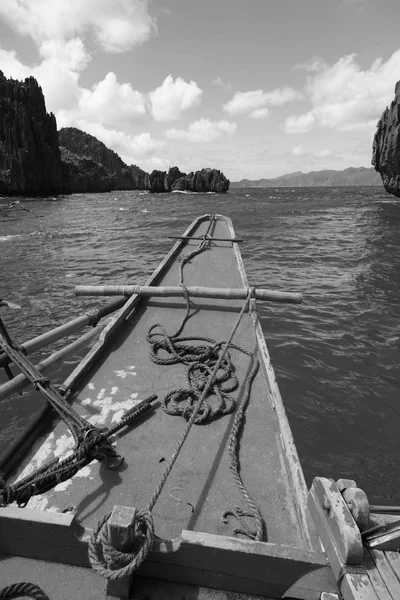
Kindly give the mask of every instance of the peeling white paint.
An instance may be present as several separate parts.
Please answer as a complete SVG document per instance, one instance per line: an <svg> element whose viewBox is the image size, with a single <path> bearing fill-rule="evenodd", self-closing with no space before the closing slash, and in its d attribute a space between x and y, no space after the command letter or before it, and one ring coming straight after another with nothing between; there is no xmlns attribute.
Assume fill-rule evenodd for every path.
<svg viewBox="0 0 400 600"><path fill-rule="evenodd" d="M97 395L96 400L85 396L80 405L89 406L99 411L94 414L84 416L90 423L96 426L102 426L108 423L116 423L121 419L124 413L138 403L138 393L134 392L120 401L116 401L116 396L119 391L119 387L111 384L109 390L102 388ZM56 436L54 430L41 442L37 442L37 449L30 461L18 477L17 482L28 475L51 459L57 457L61 460L65 458L73 452L74 440L69 431ZM94 480L93 468L96 467L96 461L82 468L73 478L60 483L52 490L42 495L32 497L28 504L29 508L40 510L57 510L61 501L54 492L64 492L71 487L73 480L80 477L85 479ZM118 371L124 374L123 379L127 374L136 376L134 372ZM94 384L89 384L88 389L95 389ZM53 506L56 501L58 506Z"/></svg>
<svg viewBox="0 0 400 600"><path fill-rule="evenodd" d="M121 378L124 379L129 375L134 376L138 375L135 373L137 372L133 372L122 370L116 370L115 373L116 376ZM129 367L131 369L135 367Z"/></svg>
<svg viewBox="0 0 400 600"><path fill-rule="evenodd" d="M95 388L94 384L91 382L88 384L88 387L89 389L94 390Z"/></svg>

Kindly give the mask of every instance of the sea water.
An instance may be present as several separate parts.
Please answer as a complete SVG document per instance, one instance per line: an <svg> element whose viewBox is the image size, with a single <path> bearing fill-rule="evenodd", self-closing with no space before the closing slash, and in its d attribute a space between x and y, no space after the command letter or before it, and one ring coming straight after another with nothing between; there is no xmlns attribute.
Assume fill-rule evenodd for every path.
<svg viewBox="0 0 400 600"><path fill-rule="evenodd" d="M304 300L301 306L258 303L259 316L308 484L317 476L354 478L374 503L400 503L399 431L400 427L400 202L380 188L277 188L232 190L227 194L145 194L136 191L86 195L82 194L53 199L25 199L8 211L7 199L0 199L0 297L21 305L20 311L2 311L3 319L16 341L21 342L74 318L98 303L98 299L74 297L74 286L80 284L143 284L172 245L169 235L180 235L197 216L207 213L220 213L232 218L237 237L244 239L240 246L250 284L278 290L302 292ZM34 408L24 395L0 402L0 441L4 446L26 425Z"/></svg>

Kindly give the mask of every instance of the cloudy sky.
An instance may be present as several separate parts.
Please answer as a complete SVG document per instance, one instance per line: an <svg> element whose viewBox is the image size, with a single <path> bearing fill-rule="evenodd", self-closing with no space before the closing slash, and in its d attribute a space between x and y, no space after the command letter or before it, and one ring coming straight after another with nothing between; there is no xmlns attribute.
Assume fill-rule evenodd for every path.
<svg viewBox="0 0 400 600"><path fill-rule="evenodd" d="M177 165L186 172L208 166L221 169L231 179L273 177L298 170L341 169L351 166L370 166L372 140L378 118L394 96L394 85L400 78L400 2L395 0L0 0L0 68L6 76L21 79L33 75L43 88L48 110L55 113L59 127L75 126L95 136L119 154L129 164L137 164L147 170Z"/></svg>

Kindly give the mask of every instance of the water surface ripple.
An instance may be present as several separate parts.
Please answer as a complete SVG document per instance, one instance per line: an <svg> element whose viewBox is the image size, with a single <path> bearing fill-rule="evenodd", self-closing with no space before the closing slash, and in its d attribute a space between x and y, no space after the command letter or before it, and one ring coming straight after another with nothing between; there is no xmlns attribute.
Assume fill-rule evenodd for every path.
<svg viewBox="0 0 400 600"><path fill-rule="evenodd" d="M232 190L228 195L201 195L179 194L146 195L141 192L113 192L109 194L76 195L55 200L25 199L20 203L42 217L36 218L27 211L10 212L7 219L0 219L1 297L20 303L23 310L2 315L17 341L28 339L81 313L83 309L95 305L94 299L76 299L72 290L76 284L125 283L143 283L172 245L169 235L180 235L196 216L206 213L222 213L232 218L238 238L243 236L242 253L250 284L282 290L302 291L305 300L300 307L258 303L259 314L308 484L315 475L354 478L373 502L400 504L399 430L400 426L399 382L400 318L400 203L378 188L271 188L263 189ZM0 403L2 429L0 440L4 444L20 431L28 419L32 409L23 396Z"/></svg>

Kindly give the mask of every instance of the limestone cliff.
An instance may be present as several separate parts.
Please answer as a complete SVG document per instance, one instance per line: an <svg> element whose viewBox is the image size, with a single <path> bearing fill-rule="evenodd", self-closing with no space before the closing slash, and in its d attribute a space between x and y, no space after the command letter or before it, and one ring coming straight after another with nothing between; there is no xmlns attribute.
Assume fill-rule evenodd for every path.
<svg viewBox="0 0 400 600"><path fill-rule="evenodd" d="M153 171L150 175L150 191L154 193L167 192L178 190L182 191L205 192L213 192L224 193L228 191L230 182L221 171L214 169L205 169L187 174L183 173L176 167L171 167L168 173L157 170Z"/></svg>
<svg viewBox="0 0 400 600"><path fill-rule="evenodd" d="M66 193L90 193L111 191L113 189L113 180L103 165L85 156L81 157L73 153L61 146L60 149L62 161L62 169L64 184L64 189Z"/></svg>
<svg viewBox="0 0 400 600"><path fill-rule="evenodd" d="M386 191L400 198L400 80L395 87L395 97L389 108L385 109L378 123L373 143L373 150L372 163L375 168L380 174Z"/></svg>
<svg viewBox="0 0 400 600"><path fill-rule="evenodd" d="M6 78L0 70L0 195L55 195L59 193L90 192L101 192L115 190L149 190L153 192L168 192L176 190L186 190L200 192L226 192L229 187L229 182L221 172L214 169L203 169L187 175L181 172L178 167L172 167L167 173L163 171L153 171L150 175L137 166L125 164L119 156L94 137L73 127L63 128L57 134L57 127L54 115L47 113L43 93L36 80L31 77L22 82Z"/></svg>
<svg viewBox="0 0 400 600"><path fill-rule="evenodd" d="M43 93L36 80L32 77L20 81L8 79L0 72L0 193L4 195L53 195L62 190L62 164L58 145L56 120L52 113L47 114Z"/></svg>
<svg viewBox="0 0 400 600"><path fill-rule="evenodd" d="M73 127L68 127L60 129L58 136L60 146L65 148L77 156L89 158L95 161L103 166L111 178L111 189L118 190L148 189L149 185L148 180L148 174L137 166L129 166L124 163L117 153L106 147L103 143L93 136Z"/></svg>

